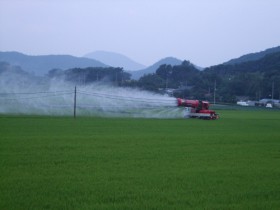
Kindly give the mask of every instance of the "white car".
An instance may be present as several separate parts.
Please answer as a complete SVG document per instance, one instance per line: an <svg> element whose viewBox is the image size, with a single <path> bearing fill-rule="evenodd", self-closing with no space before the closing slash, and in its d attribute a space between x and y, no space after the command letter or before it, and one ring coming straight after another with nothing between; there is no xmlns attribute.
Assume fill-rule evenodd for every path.
<svg viewBox="0 0 280 210"><path fill-rule="evenodd" d="M266 106L266 108L272 108L272 104L271 103L267 103Z"/></svg>
<svg viewBox="0 0 280 210"><path fill-rule="evenodd" d="M237 101L237 105L245 106L249 106L249 104L248 103L243 101L239 101L238 103Z"/></svg>

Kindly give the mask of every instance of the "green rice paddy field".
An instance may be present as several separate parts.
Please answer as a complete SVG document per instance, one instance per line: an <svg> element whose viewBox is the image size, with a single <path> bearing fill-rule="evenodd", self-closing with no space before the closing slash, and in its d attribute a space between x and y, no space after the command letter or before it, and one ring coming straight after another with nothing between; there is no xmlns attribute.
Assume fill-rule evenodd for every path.
<svg viewBox="0 0 280 210"><path fill-rule="evenodd" d="M79 117L75 119L68 117L14 116L0 115L0 209L8 210L15 209L118 209L122 210L129 209L230 209L280 209L280 111L265 111L261 110L249 111L235 111L226 110L220 111L221 119L214 121L191 119L147 119Z"/></svg>

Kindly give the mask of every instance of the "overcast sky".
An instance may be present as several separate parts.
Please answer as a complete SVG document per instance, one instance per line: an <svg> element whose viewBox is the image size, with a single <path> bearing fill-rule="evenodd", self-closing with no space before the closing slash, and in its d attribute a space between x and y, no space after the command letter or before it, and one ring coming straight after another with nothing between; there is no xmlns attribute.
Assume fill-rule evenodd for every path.
<svg viewBox="0 0 280 210"><path fill-rule="evenodd" d="M280 45L280 0L0 0L0 51L17 51L32 55L61 54L70 54L76 56L82 56L87 53L98 50L103 50L121 53L144 65L150 65L164 57L171 56L190 61L202 67L218 64L247 53L256 52Z"/></svg>

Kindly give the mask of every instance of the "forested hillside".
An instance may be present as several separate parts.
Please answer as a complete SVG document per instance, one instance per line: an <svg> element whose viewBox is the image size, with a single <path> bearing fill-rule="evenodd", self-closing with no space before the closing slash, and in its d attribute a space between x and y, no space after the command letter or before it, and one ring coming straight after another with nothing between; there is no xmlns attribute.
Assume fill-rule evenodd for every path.
<svg viewBox="0 0 280 210"><path fill-rule="evenodd" d="M72 82L78 85L83 85L95 82L105 82L112 85L118 86L138 88L160 93L169 94L175 97L179 97L213 101L214 93L216 101L234 103L239 99L243 99L258 100L262 98L269 98L280 99L280 52L267 54L260 59L254 61L250 61L234 64L223 64L209 67L200 72L190 61L183 61L182 64L173 66L166 64L161 65L157 68L156 73L146 74L138 80L131 79L131 75L123 70L122 68L104 67L72 68L67 70L55 69L50 70L47 74L48 78L57 78ZM27 72L22 70L19 66L15 66L3 61L0 65L0 73L9 72L28 76ZM30 78L33 75L29 74Z"/></svg>
<svg viewBox="0 0 280 210"><path fill-rule="evenodd" d="M236 64L245 62L258 60L264 57L269 54L274 53L280 52L280 46L276 47L270 48L260 52L252 53L247 54L242 56L238 58L232 59L229 61L223 64Z"/></svg>
<svg viewBox="0 0 280 210"><path fill-rule="evenodd" d="M267 55L261 59L254 61L250 61L238 64L230 65L223 64L207 68L203 71L198 71L189 61L184 61L181 65L177 66L163 65L153 74L146 75L140 78L138 82L139 87L149 90L158 91L161 89L167 89L171 88L176 90L173 91L175 97L185 97L212 100L214 93L214 88L217 87L215 92L217 100L225 102L235 102L239 96L253 100L258 100L261 98L271 98L272 90L272 85L274 90L274 94L273 98L279 98L280 94L280 52Z"/></svg>

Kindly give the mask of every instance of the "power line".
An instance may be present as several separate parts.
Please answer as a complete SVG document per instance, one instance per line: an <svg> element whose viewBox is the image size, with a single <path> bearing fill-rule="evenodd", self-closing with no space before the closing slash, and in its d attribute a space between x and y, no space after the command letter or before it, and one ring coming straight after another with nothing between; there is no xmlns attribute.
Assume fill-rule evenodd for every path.
<svg viewBox="0 0 280 210"><path fill-rule="evenodd" d="M120 100L132 101L136 102L149 103L160 103L158 102L162 103L160 104L173 102L169 99L154 99L144 98L130 97L124 96L114 95L99 93L92 93L80 91L78 91L78 93L86 95L95 96L105 98Z"/></svg>
<svg viewBox="0 0 280 210"><path fill-rule="evenodd" d="M60 96L73 94L72 92L70 93L57 94L53 95L47 95L34 97L20 98L22 97L16 98L0 98L0 100L18 100L33 99L37 99L41 98L54 97Z"/></svg>
<svg viewBox="0 0 280 210"><path fill-rule="evenodd" d="M41 94L48 94L63 93L68 93L71 91L67 90L68 91L64 90L66 91L60 91L44 92L26 92L10 93L0 93L0 97L2 95L26 95Z"/></svg>
<svg viewBox="0 0 280 210"><path fill-rule="evenodd" d="M120 100L124 100L123 99L131 101L144 102L157 103L160 101L161 103L166 102L171 102L170 99L153 99L147 98L131 97L116 95L109 94L97 92L90 92L82 91L78 91L76 92L85 95L100 97L105 98ZM63 90L65 91L61 91L43 92L26 92L6 93L0 93L0 96L5 97L11 95L30 95L49 94L56 94L54 95L40 96L36 97L20 98L3 98L8 100L27 99L31 99L43 97L49 97L58 96L66 94L73 94L73 92L68 90L69 91ZM4 99L2 98L0 97L0 99Z"/></svg>
<svg viewBox="0 0 280 210"><path fill-rule="evenodd" d="M76 93L77 101L76 103L74 99L74 115L75 117L76 108L81 111L85 110L89 110L95 112L102 112L127 113L141 113L149 110L156 110L161 112L161 109L172 108L176 106L172 106L174 98L157 98L156 99L157 95L153 96L156 98L135 97L127 95L110 94L101 92L94 92L80 91L76 89L75 91L66 90L56 91L49 91L27 92L5 93L0 93L0 101L2 105L2 102L15 101L24 106L29 104L24 104L24 100L47 98L59 97L61 96L72 95ZM60 109L67 109L73 107L72 101L70 97L65 98L69 101L69 105L67 105L65 100L61 101L52 100L47 101L41 100L34 101L35 104L41 101L40 106L41 108ZM56 104L50 105L49 103L56 101ZM57 104L60 102L65 104ZM86 97L80 97L84 95Z"/></svg>

